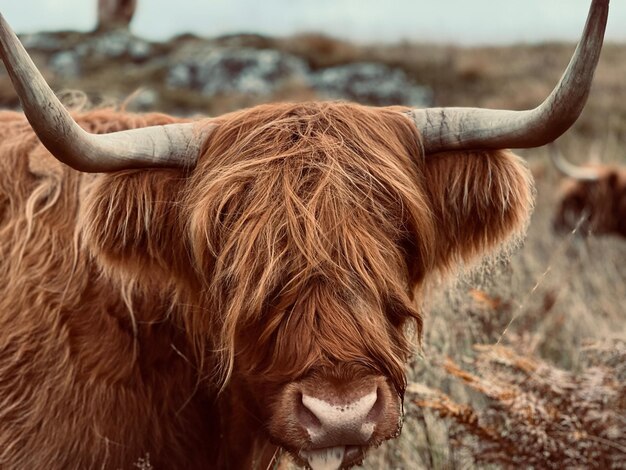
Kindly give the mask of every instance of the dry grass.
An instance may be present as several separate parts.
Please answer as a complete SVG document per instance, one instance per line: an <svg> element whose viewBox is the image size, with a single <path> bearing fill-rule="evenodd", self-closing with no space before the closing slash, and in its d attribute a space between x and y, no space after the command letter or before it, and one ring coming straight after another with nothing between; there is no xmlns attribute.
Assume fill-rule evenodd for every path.
<svg viewBox="0 0 626 470"><path fill-rule="evenodd" d="M578 374L559 369L545 362L515 353L512 349L501 346L477 346L478 356L469 360L465 369L449 360L444 363L444 368L449 375L461 381L484 401L484 406L479 407L457 402L445 393L414 383L407 391L412 403L418 407L411 410L411 416L420 414L425 409L435 410L438 416L450 420L449 439L455 449L466 448L478 464L498 464L507 467L530 466L546 468L574 467L595 468L619 468L626 458L626 386L621 378L626 372L626 343L616 342L608 347L618 359L587 367Z"/></svg>

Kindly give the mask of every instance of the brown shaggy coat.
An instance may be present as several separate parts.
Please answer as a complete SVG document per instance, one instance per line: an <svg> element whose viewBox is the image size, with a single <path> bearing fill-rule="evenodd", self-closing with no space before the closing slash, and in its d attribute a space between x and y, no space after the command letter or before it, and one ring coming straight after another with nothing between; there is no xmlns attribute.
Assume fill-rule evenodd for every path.
<svg viewBox="0 0 626 470"><path fill-rule="evenodd" d="M423 155L417 130L399 108L376 109L341 102L265 105L219 117L195 169L122 171L106 175L82 174L59 163L41 146L21 113L0 112L0 468L30 469L129 468L147 454L155 469L246 468L275 450L268 442L278 411L272 397L278 387L320 368L357 363L386 375L401 395L405 384L405 364L414 344L412 332L421 333L420 288L433 272L448 271L481 256L523 233L532 207L532 183L524 164L507 150ZM102 109L74 116L88 131L103 132L174 122L165 115L134 115Z"/></svg>

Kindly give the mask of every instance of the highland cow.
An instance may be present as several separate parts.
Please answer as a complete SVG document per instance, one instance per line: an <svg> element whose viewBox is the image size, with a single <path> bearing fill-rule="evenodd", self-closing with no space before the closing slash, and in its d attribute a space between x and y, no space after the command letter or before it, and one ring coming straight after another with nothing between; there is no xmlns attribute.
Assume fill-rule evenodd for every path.
<svg viewBox="0 0 626 470"><path fill-rule="evenodd" d="M575 231L584 235L617 235L626 238L626 168L615 164L611 165L588 165L580 167L568 162L555 145L551 145L550 151L552 160L556 168L568 178L563 182L560 192L560 199L553 223L556 230L562 232L570 232Z"/></svg>
<svg viewBox="0 0 626 470"><path fill-rule="evenodd" d="M532 206L532 181L523 161L504 148L537 146L552 141L574 122L584 106L600 51L609 1L594 0L582 40L557 88L543 104L531 112L454 108L433 109L379 108L332 102L264 105L215 118L191 121L155 114L141 116L102 109L70 115L51 92L4 20L0 18L0 52L26 113L0 112L0 468L128 468L147 454L155 469L264 468L277 449L285 449L300 464L316 468L347 468L361 461L369 448L398 435L402 421L402 398L406 384L405 365L422 330L420 303L426 281L481 257L523 234Z"/></svg>

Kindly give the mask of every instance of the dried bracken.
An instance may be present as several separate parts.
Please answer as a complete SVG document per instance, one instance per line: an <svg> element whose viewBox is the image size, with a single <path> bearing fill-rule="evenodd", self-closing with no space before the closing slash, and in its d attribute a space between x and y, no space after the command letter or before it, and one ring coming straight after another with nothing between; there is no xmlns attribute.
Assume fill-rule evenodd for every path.
<svg viewBox="0 0 626 470"><path fill-rule="evenodd" d="M477 464L498 464L507 467L531 466L537 468L626 468L626 386L623 380L626 370L626 343L616 341L610 344L592 345L585 349L589 356L586 366L578 373L561 370L535 358L523 356L504 346L476 346L477 356L470 360L466 369L449 360L443 365L448 374L460 380L478 395L476 403L482 400L485 406L458 403L443 392L412 383L407 390L418 409L409 413L420 413L427 407L450 421L451 440L456 448L469 448Z"/></svg>

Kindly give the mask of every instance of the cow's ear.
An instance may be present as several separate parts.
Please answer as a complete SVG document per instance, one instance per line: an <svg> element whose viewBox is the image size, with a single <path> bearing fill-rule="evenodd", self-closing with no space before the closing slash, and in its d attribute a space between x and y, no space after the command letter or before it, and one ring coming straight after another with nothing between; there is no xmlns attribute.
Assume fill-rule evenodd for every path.
<svg viewBox="0 0 626 470"><path fill-rule="evenodd" d="M524 162L509 151L470 151L466 152L451 152L425 156L425 186L430 199L435 220L437 238L435 244L435 266L445 271L484 256L507 242L515 239L524 233L532 210L534 193L532 178Z"/></svg>
<svg viewBox="0 0 626 470"><path fill-rule="evenodd" d="M187 257L184 242L184 227L180 215L180 202L183 195L185 177L180 170L133 170L98 176L83 188L80 221L80 229L82 240L103 268L112 275L150 282L168 283Z"/></svg>

